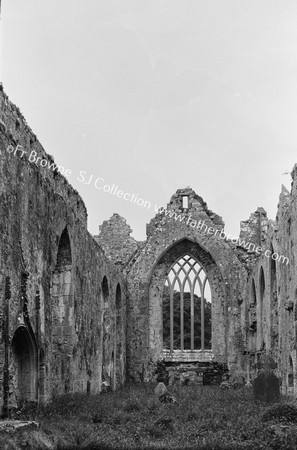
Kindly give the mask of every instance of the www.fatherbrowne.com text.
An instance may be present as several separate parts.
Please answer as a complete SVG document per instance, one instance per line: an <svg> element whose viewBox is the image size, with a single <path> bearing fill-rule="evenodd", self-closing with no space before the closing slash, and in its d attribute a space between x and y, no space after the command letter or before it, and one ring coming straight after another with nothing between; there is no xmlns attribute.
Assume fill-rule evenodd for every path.
<svg viewBox="0 0 297 450"><path fill-rule="evenodd" d="M213 227L208 227L203 220L196 221L191 215L179 214L174 211L155 205L155 212L164 213L166 217L173 218L174 220L196 229L200 232L206 235L217 236L221 239L232 242L237 245L257 254L261 254L264 250L261 246L257 246L253 243L247 242L239 237L234 237L230 234L226 235L223 229L216 229ZM137 194L123 191L115 184L105 184L105 180L100 177L94 178L93 174L89 175L84 171L80 171L77 180L87 185L94 183L95 188L108 194L145 208L150 209L152 204L149 200L145 200ZM68 178L72 173L70 169L65 169L63 166L55 164L52 160L48 160L38 155L33 149L30 153L24 150L23 146L19 145L15 147L9 144L7 148L7 153L23 158L25 154L29 162L41 167L60 172L60 173ZM289 264L289 259L283 255L279 255L267 249L263 254L267 257L271 257L273 260Z"/></svg>
<svg viewBox="0 0 297 450"><path fill-rule="evenodd" d="M265 250L260 246L256 246L253 242L247 242L239 237L235 237L229 234L227 235L223 229L217 229L213 227L208 227L205 223L205 221L193 219L192 215L179 214L174 211L162 207L158 208L156 207L156 212L164 213L166 217L172 218L176 221L178 221L198 230L201 233L205 235L216 236L223 240L230 241L235 244L251 252L257 252L255 253L260 254L264 251L264 256L269 257L276 261L284 263L289 264L289 258L283 255L278 255L278 253L273 253L268 249Z"/></svg>

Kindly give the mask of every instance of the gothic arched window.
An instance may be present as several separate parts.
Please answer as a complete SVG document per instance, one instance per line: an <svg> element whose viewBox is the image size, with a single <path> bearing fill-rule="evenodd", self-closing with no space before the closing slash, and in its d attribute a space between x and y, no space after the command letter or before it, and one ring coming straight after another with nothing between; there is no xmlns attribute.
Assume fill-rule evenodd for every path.
<svg viewBox="0 0 297 450"><path fill-rule="evenodd" d="M201 265L191 256L187 254L176 261L170 268L165 281L163 297L163 349L172 352L176 350L184 351L207 350L211 349L211 290L207 275Z"/></svg>

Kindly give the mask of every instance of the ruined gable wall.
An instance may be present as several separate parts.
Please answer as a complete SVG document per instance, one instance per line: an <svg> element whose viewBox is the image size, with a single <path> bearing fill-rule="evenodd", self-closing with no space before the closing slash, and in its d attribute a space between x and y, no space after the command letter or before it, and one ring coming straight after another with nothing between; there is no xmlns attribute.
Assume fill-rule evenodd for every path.
<svg viewBox="0 0 297 450"><path fill-rule="evenodd" d="M34 358L36 384L42 377L43 392L39 392L40 399L68 391L98 391L101 387L103 339L107 342L108 353L105 357L107 372L113 382L117 371L120 384L124 381L125 373L125 285L119 271L109 262L101 249L87 230L87 215L85 206L81 198L64 177L46 167L42 168L20 157L20 153L8 154L7 149L9 145L15 147L19 144L29 153L33 150L47 160L51 160L27 125L19 110L11 103L2 90L0 96L1 107L0 126L1 130L0 165L0 302L2 337L0 345L1 389L9 384L11 404L15 403L18 394L17 379L17 369L13 356L13 336L19 325L29 326L36 352ZM69 236L72 262L63 273L56 268L60 237L65 228ZM121 367L116 367L115 295L118 282L121 288L122 301L120 306L122 353L117 359ZM22 298L21 274L27 271L26 299ZM107 279L109 294L104 302L101 285L104 275ZM5 298L5 282L9 276L11 287L11 298ZM33 385L32 390L36 398L36 390ZM24 301L27 313L24 318ZM103 322L106 326L103 337Z"/></svg>
<svg viewBox="0 0 297 450"><path fill-rule="evenodd" d="M213 287L214 302L213 313L213 353L216 361L228 363L230 368L242 371L244 366L243 353L245 349L245 308L247 272L245 263L238 258L235 245L214 235L214 230L223 231L224 225L221 217L209 210L204 200L191 189L178 190L172 197L165 211L158 213L147 226L147 241L137 243L130 235L131 230L124 219L116 214L100 226L100 234L96 238L102 245L111 260L123 267L127 277L127 366L129 379L137 381L150 380L157 360L162 358L162 294L166 275L173 261L186 253L194 255L203 263ZM182 198L185 194L188 198L188 208L183 209ZM200 221L204 224L202 232L192 227ZM185 216L184 221L174 220L175 214ZM206 231L212 228L210 234Z"/></svg>
<svg viewBox="0 0 297 450"><path fill-rule="evenodd" d="M147 227L147 240L132 259L130 265L127 269L128 294L127 303L127 365L129 377L134 380L150 380L156 359L161 359L160 337L153 334L160 334L161 327L160 322L161 313L160 306L166 271L176 258L191 250L186 246L191 245L199 252L200 247L200 258L209 270L210 279L213 283L214 297L213 318L214 322L213 331L213 347L214 357L216 361L229 363L230 368L241 370L244 339L242 331L243 306L245 297L246 277L245 269L238 259L231 245L218 237L204 232L205 228L200 232L190 225L191 221L203 221L208 228L221 230L224 225L220 217L208 210L206 203L190 189L177 191L167 206L167 210L186 215L186 220L182 222L170 217L163 212L156 215ZM169 263L162 259L172 247L178 250ZM189 195L189 210L183 210L181 204L183 194ZM207 256L203 259L203 251Z"/></svg>
<svg viewBox="0 0 297 450"><path fill-rule="evenodd" d="M95 236L94 237L96 241L104 250L107 257L123 270L125 271L127 265L129 264L130 260L139 247L139 243L132 237L130 235L132 231L131 227L127 224L125 219L115 212L110 219L103 222L103 224L99 226L99 235Z"/></svg>

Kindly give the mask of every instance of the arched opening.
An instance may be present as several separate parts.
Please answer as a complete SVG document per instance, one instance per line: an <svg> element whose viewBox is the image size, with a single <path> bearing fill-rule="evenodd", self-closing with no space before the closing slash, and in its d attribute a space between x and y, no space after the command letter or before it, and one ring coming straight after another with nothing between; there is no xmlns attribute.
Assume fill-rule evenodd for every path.
<svg viewBox="0 0 297 450"><path fill-rule="evenodd" d="M109 286L108 281L106 276L104 276L101 285L103 301L103 331L102 354L102 382L108 383L112 387L112 378L114 367L114 363L111 359L112 345L112 318L110 312Z"/></svg>
<svg viewBox="0 0 297 450"><path fill-rule="evenodd" d="M289 362L288 379L288 388L292 389L294 386L294 371L292 358L293 357L289 356Z"/></svg>
<svg viewBox="0 0 297 450"><path fill-rule="evenodd" d="M256 286L254 278L252 278L250 285L249 303L247 313L248 324L247 343L247 351L248 349L247 358L247 380L249 381L251 377L255 377L255 360L257 352L257 307L258 307L257 303L257 299Z"/></svg>
<svg viewBox="0 0 297 450"><path fill-rule="evenodd" d="M190 255L186 254L174 262L167 275L163 292L163 349L168 350L172 353L175 350L192 350L190 351L199 350L211 349L211 292L209 282L206 274L201 265Z"/></svg>
<svg viewBox="0 0 297 450"><path fill-rule="evenodd" d="M59 240L55 268L53 273L52 286L52 297L54 325L53 329L54 359L52 370L56 375L53 388L54 394L62 394L71 390L72 372L69 357L73 350L73 344L71 331L73 324L72 310L73 304L72 267L72 255L70 239L67 227L64 228ZM63 342L63 352L61 352L61 339Z"/></svg>
<svg viewBox="0 0 297 450"><path fill-rule="evenodd" d="M276 261L272 258L270 258L270 280L271 292L271 296L273 301L277 300L277 291L276 272ZM271 250L271 255L275 254L274 253L274 250L271 244L270 252Z"/></svg>
<svg viewBox="0 0 297 450"><path fill-rule="evenodd" d="M264 340L263 332L264 332L263 328L264 314L264 307L265 287L265 281L263 267L261 267L260 272L259 282L260 296L260 302L259 309L260 307L259 314L259 322L260 326L259 329L260 333L260 338L261 342L260 343L260 347L262 347Z"/></svg>
<svg viewBox="0 0 297 450"><path fill-rule="evenodd" d="M249 311L249 325L250 331L254 334L256 333L257 329L257 297L256 292L255 281L256 280L252 279L251 288L250 302Z"/></svg>
<svg viewBox="0 0 297 450"><path fill-rule="evenodd" d="M272 257L274 254L274 250L272 244L270 248L271 253L270 264L270 311L271 323L270 327L271 339L271 348L275 347L278 343L278 304L277 289L276 266L276 261Z"/></svg>
<svg viewBox="0 0 297 450"><path fill-rule="evenodd" d="M115 350L114 354L115 366L114 364L115 372L114 380L115 382L115 387L120 384L122 380L123 368L123 359L122 361L123 353L123 328L122 305L122 296L120 284L118 282L116 290L116 329Z"/></svg>
<svg viewBox="0 0 297 450"><path fill-rule="evenodd" d="M102 287L102 291L103 297L104 302L108 302L109 298L109 292L108 281L106 276L104 276L101 287Z"/></svg>
<svg viewBox="0 0 297 450"><path fill-rule="evenodd" d="M36 367L36 346L31 337L26 327L21 325L15 332L12 341L12 348L13 360L16 372L16 377L15 394L17 402L22 401L33 401L37 400L36 393L37 368Z"/></svg>
<svg viewBox="0 0 297 450"><path fill-rule="evenodd" d="M218 319L226 314L225 308L226 302L226 286L221 273L211 254L197 243L185 238L177 242L166 250L158 260L153 269L148 288L149 302L148 345L154 358L180 362L188 360L195 361L210 361L214 357L222 361L226 360L227 343L226 322Z"/></svg>
<svg viewBox="0 0 297 450"><path fill-rule="evenodd" d="M118 282L116 290L116 310L117 312L121 310L122 299L121 290L120 284Z"/></svg>
<svg viewBox="0 0 297 450"><path fill-rule="evenodd" d="M45 354L43 349L40 349L39 354L39 368L40 372L39 377L39 399L40 403L44 403L46 399L46 389L45 382L46 378L45 367Z"/></svg>
<svg viewBox="0 0 297 450"><path fill-rule="evenodd" d="M65 228L62 233L59 241L58 250L57 256L56 269L65 268L65 266L71 265L72 263L71 247L70 242L69 236L67 228Z"/></svg>
<svg viewBox="0 0 297 450"><path fill-rule="evenodd" d="M252 283L251 298L251 306L255 307L257 303L257 298L256 294L255 281L256 280L252 279Z"/></svg>

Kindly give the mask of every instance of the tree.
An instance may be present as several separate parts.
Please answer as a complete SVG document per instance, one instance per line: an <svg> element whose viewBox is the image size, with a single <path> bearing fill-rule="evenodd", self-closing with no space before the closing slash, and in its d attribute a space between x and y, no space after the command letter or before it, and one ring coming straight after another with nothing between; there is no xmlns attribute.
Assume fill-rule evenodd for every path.
<svg viewBox="0 0 297 450"><path fill-rule="evenodd" d="M174 290L173 299L173 346L174 350L181 349L181 338L180 319L181 315L180 302L180 292ZM169 349L170 349L170 289L166 286L164 287L163 302L163 347ZM184 300L183 310L184 316L184 350L191 349L191 296L190 292L184 292L183 298ZM201 298L194 294L194 350L201 349ZM204 349L211 349L211 303L204 299Z"/></svg>

